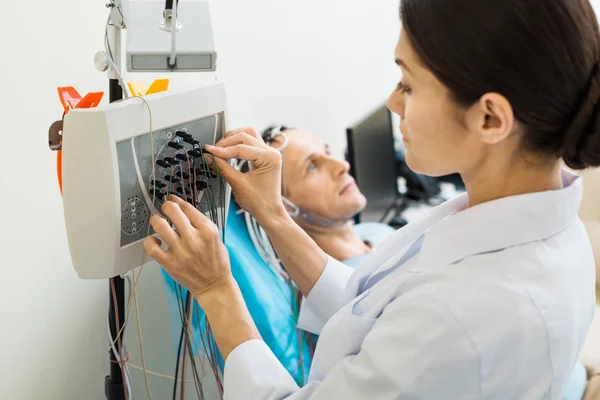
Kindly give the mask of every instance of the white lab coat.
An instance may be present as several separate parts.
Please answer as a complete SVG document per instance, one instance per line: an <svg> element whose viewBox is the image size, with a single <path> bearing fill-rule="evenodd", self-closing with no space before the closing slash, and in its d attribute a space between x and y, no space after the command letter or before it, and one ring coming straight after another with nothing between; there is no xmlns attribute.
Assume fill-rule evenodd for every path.
<svg viewBox="0 0 600 400"><path fill-rule="evenodd" d="M420 221L413 222L392 235L355 271L331 258L302 307L299 327L320 334L307 386L300 388L261 340L248 341L235 348L226 361L224 381L226 400L306 399L325 400L443 399L449 400L492 399L502 400L561 399L594 313L595 271L592 251L584 228L577 215L581 194L581 178L563 171L564 189L504 198L466 209L467 197L463 195L434 209ZM398 263L407 246L424 234L420 252L400 267ZM376 273L386 276L364 292L365 282Z"/></svg>

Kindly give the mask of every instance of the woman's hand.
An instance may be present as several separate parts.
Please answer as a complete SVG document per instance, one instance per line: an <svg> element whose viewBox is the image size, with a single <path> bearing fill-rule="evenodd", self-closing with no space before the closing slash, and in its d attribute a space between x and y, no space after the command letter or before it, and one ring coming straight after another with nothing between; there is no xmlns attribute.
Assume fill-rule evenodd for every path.
<svg viewBox="0 0 600 400"><path fill-rule="evenodd" d="M222 176L230 185L239 205L254 216L265 230L286 270L306 297L321 275L328 261L328 256L310 237L307 233L294 222L287 212L282 202L281 187L282 161L281 153L276 149L268 146L252 127L232 130L215 146L206 146L206 150L213 155ZM245 160L252 164L253 169L246 173L241 173L230 166L226 160L233 158ZM207 157L209 164L213 157Z"/></svg>
<svg viewBox="0 0 600 400"><path fill-rule="evenodd" d="M175 231L164 218L158 215L153 215L151 219L151 225L169 247L166 251L161 248L161 241L155 237L149 236L145 238L144 245L148 255L158 262L176 281L189 290L192 295L196 298L201 295L232 283L233 279L231 275L229 258L227 250L221 240L218 227L199 211L190 204L175 196L170 196L170 200L163 205L162 210L166 217L172 221L176 229Z"/></svg>
<svg viewBox="0 0 600 400"><path fill-rule="evenodd" d="M282 158L279 151L267 145L253 128L242 128L228 132L223 139L214 146L206 146L206 150L215 156L215 160L219 168L219 172L230 185L236 200L240 206L251 214L260 222L263 218L268 218L285 211L281 198L281 178ZM241 173L230 166L226 160L233 158L245 160L251 163L253 169L246 173ZM210 165L213 161L211 157L206 157Z"/></svg>
<svg viewBox="0 0 600 400"><path fill-rule="evenodd" d="M175 196L171 196L169 201L163 205L162 211L175 225L176 231L160 215L153 215L151 221L152 226L169 247L166 251L161 248L161 241L151 236L145 238L144 245L149 255L162 265L175 280L188 289L203 309L208 319L217 344L224 359L239 345L249 340L262 339L246 307L239 287L235 282L231 274L228 253L220 238L217 226L190 204Z"/></svg>

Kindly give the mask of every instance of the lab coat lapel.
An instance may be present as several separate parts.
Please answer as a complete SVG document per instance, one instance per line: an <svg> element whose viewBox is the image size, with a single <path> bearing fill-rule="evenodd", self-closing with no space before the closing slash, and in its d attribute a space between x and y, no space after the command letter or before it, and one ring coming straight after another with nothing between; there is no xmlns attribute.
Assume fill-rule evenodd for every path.
<svg viewBox="0 0 600 400"><path fill-rule="evenodd" d="M565 185L564 189L525 194L507 197L474 206L441 221L426 233L419 257L420 264L424 266L435 265L449 265L472 255L497 251L521 244L548 238L561 231L576 218L581 198L582 183L577 175L563 170L563 181Z"/></svg>
<svg viewBox="0 0 600 400"><path fill-rule="evenodd" d="M428 229L449 215L466 207L468 200L467 195L463 194L437 207L432 209L420 219L410 223L397 231L386 240L368 256L365 260L355 271L350 279L346 288L346 303L361 293L364 285L371 275L377 271L391 268L397 264L404 254L407 247Z"/></svg>

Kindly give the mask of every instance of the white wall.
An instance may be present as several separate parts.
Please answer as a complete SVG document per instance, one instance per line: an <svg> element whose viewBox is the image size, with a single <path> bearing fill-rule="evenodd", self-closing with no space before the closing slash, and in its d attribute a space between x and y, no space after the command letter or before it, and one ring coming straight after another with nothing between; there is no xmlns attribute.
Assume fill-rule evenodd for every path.
<svg viewBox="0 0 600 400"><path fill-rule="evenodd" d="M107 15L103 0L87 1L64 0L58 1L12 1L0 22L2 95L2 162L5 168L0 175L2 222L1 244L3 272L0 294L2 356L0 360L0 398L13 400L48 399L68 400L73 399L99 400L103 398L103 377L107 362L105 328L108 282L78 280L71 266L63 222L62 205L55 174L55 155L47 147L47 127L63 113L56 92L56 86L73 85L82 93L107 89L105 76L93 69L93 54L102 47L104 23ZM345 128L385 99L398 77L391 57L398 30L397 0L366 1L362 0L213 0L215 30L219 56L219 77L228 83L231 126L251 124L260 127L272 122L282 122L308 128L326 139L339 155L343 147ZM149 268L142 279L140 298L147 358L151 370L170 373L173 364L168 319L157 271ZM156 399L165 399L171 383L154 377L152 383ZM197 76L174 76L174 87L198 80ZM135 334L132 328L128 340L135 360L139 363ZM135 389L142 388L139 374L134 371ZM134 399L145 399L144 391L138 391Z"/></svg>

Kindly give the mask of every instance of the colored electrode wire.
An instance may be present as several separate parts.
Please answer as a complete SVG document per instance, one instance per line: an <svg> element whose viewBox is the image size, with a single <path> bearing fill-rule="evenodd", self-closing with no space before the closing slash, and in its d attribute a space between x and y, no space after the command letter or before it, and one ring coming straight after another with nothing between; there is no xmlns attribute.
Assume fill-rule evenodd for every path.
<svg viewBox="0 0 600 400"><path fill-rule="evenodd" d="M174 376L169 375L149 370L146 372L150 375L158 377L169 380L175 380ZM131 363L132 362L128 362L127 365L132 368L136 369L140 371L143 371L142 367L139 366ZM183 383L192 383L195 381L191 380L185 380L179 379L178 382Z"/></svg>
<svg viewBox="0 0 600 400"><path fill-rule="evenodd" d="M190 359L194 376L194 380L198 397L200 399L204 399L204 397L200 382L201 382L195 360L189 333L189 321L186 313L189 311L188 305L191 306L193 300L188 291L186 296L185 307L183 304L183 294L182 287L175 283L176 294L178 302L180 306L179 311L182 324L182 337L185 341L186 347L190 356ZM176 399L177 381L179 366L179 360L181 356L181 347L180 345L176 365L176 370L173 395L173 399ZM182 379L186 379L184 375Z"/></svg>
<svg viewBox="0 0 600 400"><path fill-rule="evenodd" d="M170 193L177 195L207 215L210 220L217 225L222 232L222 240L225 241L226 204L225 191L225 185L215 161L216 174L208 167L203 149L199 142L190 134L185 131L176 131L176 137L170 139L159 152L158 157L153 155L153 169L158 165L163 168L161 176L154 171L150 180L150 188L154 202L158 199L159 203L166 201ZM178 383L185 380L185 373L188 357L191 365L198 398L204 398L195 356L204 354L211 365L221 396L223 392L221 363L218 357L218 350L207 320L202 324L198 323L202 345L203 353L199 351L191 328L197 304L181 286L175 283L175 289L182 328L177 353L173 392L173 398L176 399ZM185 396L183 386L179 392L181 397ZM182 378L178 379L181 372Z"/></svg>

